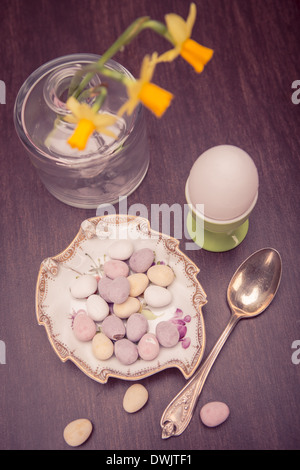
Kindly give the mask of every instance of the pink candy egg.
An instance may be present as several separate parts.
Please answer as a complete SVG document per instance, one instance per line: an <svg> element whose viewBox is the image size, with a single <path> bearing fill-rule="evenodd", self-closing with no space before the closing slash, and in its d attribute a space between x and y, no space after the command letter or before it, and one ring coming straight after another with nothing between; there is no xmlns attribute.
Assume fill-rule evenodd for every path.
<svg viewBox="0 0 300 470"><path fill-rule="evenodd" d="M215 427L223 423L229 416L230 412L229 408L226 403L215 401L214 402L210 402L203 406L200 411L200 416L201 420L206 426L211 427Z"/></svg>
<svg viewBox="0 0 300 470"><path fill-rule="evenodd" d="M92 340L96 333L96 325L94 321L86 314L81 313L83 314L77 314L74 320L73 325L73 331L76 338L81 341L88 341Z"/></svg>
<svg viewBox="0 0 300 470"><path fill-rule="evenodd" d="M127 278L128 277L121 276L114 279L113 279L108 288L108 295L111 300L112 303L120 304L126 301L129 296L130 288L130 284Z"/></svg>
<svg viewBox="0 0 300 470"><path fill-rule="evenodd" d="M103 266L103 268L105 275L112 279L123 276L123 277L127 277L129 273L129 268L127 264L123 261L119 260L110 260L106 262L105 262Z"/></svg>
<svg viewBox="0 0 300 470"><path fill-rule="evenodd" d="M158 356L160 347L157 339L155 335L151 333L146 333L140 340L138 344L138 351L141 358L149 361L154 359Z"/></svg>

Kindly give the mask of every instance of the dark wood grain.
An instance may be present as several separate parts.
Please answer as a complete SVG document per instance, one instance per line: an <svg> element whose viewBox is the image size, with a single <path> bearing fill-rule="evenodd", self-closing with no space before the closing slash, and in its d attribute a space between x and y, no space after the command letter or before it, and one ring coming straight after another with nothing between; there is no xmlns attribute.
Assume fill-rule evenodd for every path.
<svg viewBox="0 0 300 470"><path fill-rule="evenodd" d="M155 82L173 92L177 98L160 122L147 112L147 121L152 162L144 182L128 199L128 204L141 203L146 205L150 214L151 204L185 204L184 187L191 165L202 152L211 146L228 143L241 147L251 155L258 169L260 180L259 198L250 220L249 232L244 242L233 251L217 254L200 250L187 253L201 270L198 277L208 296L208 302L204 309L207 342L205 355L209 352L230 317L225 297L227 285L237 266L252 252L265 246L273 246L282 254L283 276L280 289L272 306L263 316L239 324L217 361L203 391L193 421L182 436L162 441L159 423L161 415L168 403L186 382L175 368L142 380L149 392L149 401L142 411L132 416L122 411L122 400L129 383L111 378L106 385L98 384L87 377L70 362L63 364L53 351L43 328L38 326L35 315L35 284L40 263L44 258L57 254L70 243L84 218L95 216L95 211L72 208L58 201L50 195L39 180L16 136L13 123L13 107L17 92L28 75L40 65L55 57L78 52L102 53L135 17L147 14L161 21L170 10L187 17L189 2L184 0L79 0L2 0L0 20L0 79L6 83L6 104L0 104L1 212L1 240L0 263L1 288L0 339L6 344L6 364L0 364L0 449L67 449L62 437L63 426L77 417L88 417L94 422L94 433L81 449L185 450L208 449L300 449L300 366L292 363L292 342L300 339L299 294L299 248L300 106L292 103L292 82L300 78L299 59L300 37L300 4L298 0L197 0L198 17L192 38L215 50L215 56L200 77L182 60L160 67L155 74ZM136 42L115 58L137 75L143 54L166 47L159 38L145 31ZM199 408L209 400L224 400L232 410L229 420L217 429L206 429L199 421Z"/></svg>

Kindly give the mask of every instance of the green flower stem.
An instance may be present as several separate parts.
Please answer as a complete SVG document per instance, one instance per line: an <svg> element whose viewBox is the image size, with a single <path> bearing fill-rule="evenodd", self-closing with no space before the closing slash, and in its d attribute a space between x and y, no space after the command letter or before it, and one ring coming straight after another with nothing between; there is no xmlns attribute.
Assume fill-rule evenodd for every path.
<svg viewBox="0 0 300 470"><path fill-rule="evenodd" d="M160 35L173 44L173 41L166 27L163 23L153 20L148 17L140 17L131 24L124 32L100 58L96 63L96 67L93 71L89 71L71 94L77 99L97 71L107 75L106 71L111 69L104 68L105 63L115 55L120 50L126 45L130 43L142 30L151 29L155 32ZM120 81L120 76L110 74L109 76ZM74 85L72 80L70 87L71 90ZM76 79L76 74L74 78Z"/></svg>
<svg viewBox="0 0 300 470"><path fill-rule="evenodd" d="M99 94L97 97L93 105L92 106L92 110L96 112L100 109L105 100L107 96L107 88L101 85Z"/></svg>
<svg viewBox="0 0 300 470"><path fill-rule="evenodd" d="M148 21L144 23L141 29L151 29L155 32L163 37L167 40L174 45L174 42L165 24L162 23L158 21L149 19Z"/></svg>
<svg viewBox="0 0 300 470"><path fill-rule="evenodd" d="M121 49L135 38L139 33L142 29L144 23L149 20L149 17L141 17L134 21L124 32L112 45L101 57L97 62L97 66L101 67L110 59ZM95 72L90 72L83 78L77 89L73 93L73 97L77 98L85 87L93 77Z"/></svg>

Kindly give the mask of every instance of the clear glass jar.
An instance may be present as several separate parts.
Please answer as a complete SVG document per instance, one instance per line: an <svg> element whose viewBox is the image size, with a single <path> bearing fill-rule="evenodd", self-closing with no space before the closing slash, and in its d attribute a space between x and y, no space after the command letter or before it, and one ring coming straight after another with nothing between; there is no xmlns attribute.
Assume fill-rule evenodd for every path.
<svg viewBox="0 0 300 470"><path fill-rule="evenodd" d="M68 205L83 208L96 208L101 204L112 204L118 201L119 197L127 196L137 188L145 176L149 165L149 152L143 108L140 104L131 116L123 115L111 129L119 136L116 140L95 132L90 139L84 152L71 148L67 141L74 130L74 125L57 118L68 113L65 105L67 90L74 73L82 66L98 60L101 57L93 54L77 54L57 58L41 66L29 76L22 86L16 98L14 113L15 127L18 135L28 152L30 158L44 184L51 194ZM108 96L102 109L106 112L115 115L127 98L127 94L124 85L110 78L97 75L91 80L89 86L105 83L108 87ZM110 59L105 66L123 73L133 79L132 75L124 67Z"/></svg>

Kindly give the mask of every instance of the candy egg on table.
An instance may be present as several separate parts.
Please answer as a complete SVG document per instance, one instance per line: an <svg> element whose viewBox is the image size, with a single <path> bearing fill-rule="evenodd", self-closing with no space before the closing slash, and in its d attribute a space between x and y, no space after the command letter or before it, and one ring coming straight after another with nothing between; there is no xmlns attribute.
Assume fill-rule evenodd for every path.
<svg viewBox="0 0 300 470"><path fill-rule="evenodd" d="M146 388L141 384L134 384L128 388L124 396L123 401L123 409L129 413L133 413L139 410L147 403L148 399L148 392Z"/></svg>
<svg viewBox="0 0 300 470"><path fill-rule="evenodd" d="M187 220L187 226L189 234L194 241L208 251L226 251L236 247L245 237L248 231L249 223L248 219L257 201L258 195L259 179L257 169L251 157L244 150L232 145L218 145L207 150L194 162L186 183L186 198L190 210Z"/></svg>
<svg viewBox="0 0 300 470"><path fill-rule="evenodd" d="M215 402L210 402L206 404L201 408L200 413L200 418L203 423L204 424L209 427L214 427L218 426L224 422L229 417L230 411L228 405L222 402L214 401Z"/></svg>
<svg viewBox="0 0 300 470"><path fill-rule="evenodd" d="M84 418L80 418L73 421L68 424L65 428L63 432L63 436L65 441L69 446L76 447L82 445L88 438L92 432L93 426L90 420Z"/></svg>

